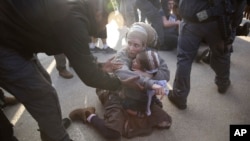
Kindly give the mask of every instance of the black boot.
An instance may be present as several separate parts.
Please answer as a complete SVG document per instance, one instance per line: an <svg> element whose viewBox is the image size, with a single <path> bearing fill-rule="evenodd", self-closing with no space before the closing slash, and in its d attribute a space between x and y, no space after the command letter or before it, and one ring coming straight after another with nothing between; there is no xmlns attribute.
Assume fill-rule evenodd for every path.
<svg viewBox="0 0 250 141"><path fill-rule="evenodd" d="M244 26L238 26L236 30L236 35L239 36L248 36L250 29L250 22L246 22L242 25Z"/></svg>
<svg viewBox="0 0 250 141"><path fill-rule="evenodd" d="M224 94L227 90L229 87L231 83L232 82L228 79L229 80L215 80L215 82L218 88L218 92L222 94Z"/></svg>
<svg viewBox="0 0 250 141"><path fill-rule="evenodd" d="M168 96L168 98L172 104L176 106L178 109L183 110L187 108L186 102L182 102L178 97L174 96L173 91L174 90L170 90Z"/></svg>

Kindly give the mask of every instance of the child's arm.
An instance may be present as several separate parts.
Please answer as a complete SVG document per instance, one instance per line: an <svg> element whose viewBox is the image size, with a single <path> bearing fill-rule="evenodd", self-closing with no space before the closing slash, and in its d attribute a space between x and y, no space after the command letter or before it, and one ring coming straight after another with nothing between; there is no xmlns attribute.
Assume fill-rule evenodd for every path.
<svg viewBox="0 0 250 141"><path fill-rule="evenodd" d="M124 70L120 69L118 71L117 69L114 73L118 76L120 80L126 80L124 79L130 78L134 76L139 76L138 83L140 85L145 89L147 89L152 90L153 88L153 85L157 83L156 82L159 80L154 80L148 77L145 77L140 74L137 73L133 71L128 70ZM156 86L154 89L157 91L158 90Z"/></svg>
<svg viewBox="0 0 250 141"><path fill-rule="evenodd" d="M146 112L147 116L151 115L150 104L151 106L152 98L155 94L155 90L148 90L147 93L148 98L147 105L147 110ZM160 86L164 88L164 92L166 96L167 94L168 96L169 91L167 87L167 81L165 80L161 80L154 82L157 84L154 84L153 89L154 87L158 87ZM164 95L162 95L161 100L162 98Z"/></svg>

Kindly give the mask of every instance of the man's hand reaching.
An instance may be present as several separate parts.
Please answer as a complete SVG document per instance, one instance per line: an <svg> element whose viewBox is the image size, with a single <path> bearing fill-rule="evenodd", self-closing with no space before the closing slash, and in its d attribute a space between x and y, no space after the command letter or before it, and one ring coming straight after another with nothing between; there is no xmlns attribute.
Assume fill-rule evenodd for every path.
<svg viewBox="0 0 250 141"><path fill-rule="evenodd" d="M105 62L102 66L102 70L106 72L112 72L116 70L121 68L123 64L119 62L111 62L113 61L115 57L110 58L107 62Z"/></svg>

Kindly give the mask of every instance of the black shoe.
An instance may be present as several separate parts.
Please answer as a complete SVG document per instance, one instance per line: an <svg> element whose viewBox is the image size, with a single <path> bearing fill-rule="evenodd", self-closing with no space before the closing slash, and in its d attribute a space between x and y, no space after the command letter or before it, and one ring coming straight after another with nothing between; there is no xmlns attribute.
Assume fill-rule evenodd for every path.
<svg viewBox="0 0 250 141"><path fill-rule="evenodd" d="M248 36L250 29L250 23L249 22L245 22L242 27L241 30L241 35Z"/></svg>
<svg viewBox="0 0 250 141"><path fill-rule="evenodd" d="M174 104L178 109L183 110L187 108L186 102L185 104L184 104L180 102L181 101L177 99L173 96L173 92L171 89L168 96L168 98L172 104Z"/></svg>
<svg viewBox="0 0 250 141"><path fill-rule="evenodd" d="M245 22L242 26L238 26L236 30L236 35L239 36L248 36L250 29L250 22Z"/></svg>
<svg viewBox="0 0 250 141"><path fill-rule="evenodd" d="M66 118L62 119L62 122L65 129L67 129L71 124L71 120L69 118Z"/></svg>
<svg viewBox="0 0 250 141"><path fill-rule="evenodd" d="M250 28L250 23L248 22L247 22L243 24L243 35L247 36L249 34Z"/></svg>
<svg viewBox="0 0 250 141"><path fill-rule="evenodd" d="M229 87L231 83L230 80L225 80L227 81L222 81L218 82L218 80L216 83L218 87L218 92L222 94L224 94L227 90Z"/></svg>

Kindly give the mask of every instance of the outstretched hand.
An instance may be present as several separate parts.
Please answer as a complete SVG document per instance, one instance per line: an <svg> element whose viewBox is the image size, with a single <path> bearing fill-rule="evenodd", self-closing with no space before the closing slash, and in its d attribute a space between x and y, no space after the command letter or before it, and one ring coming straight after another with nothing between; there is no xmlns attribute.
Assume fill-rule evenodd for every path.
<svg viewBox="0 0 250 141"><path fill-rule="evenodd" d="M122 85L126 87L127 87L139 90L143 90L145 88L143 86L138 83L139 76L134 76L136 77L131 77L124 80L121 80Z"/></svg>
<svg viewBox="0 0 250 141"><path fill-rule="evenodd" d="M121 68L123 64L119 62L111 62L113 61L115 57L111 57L113 58L108 59L108 61L103 64L102 69L103 71L108 72L112 72L116 70Z"/></svg>

